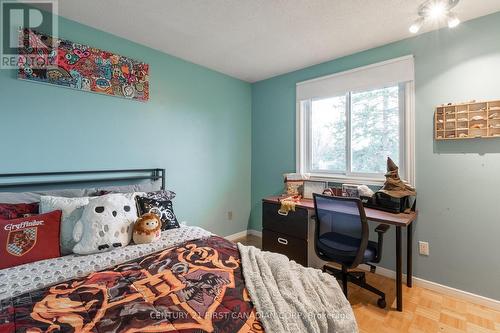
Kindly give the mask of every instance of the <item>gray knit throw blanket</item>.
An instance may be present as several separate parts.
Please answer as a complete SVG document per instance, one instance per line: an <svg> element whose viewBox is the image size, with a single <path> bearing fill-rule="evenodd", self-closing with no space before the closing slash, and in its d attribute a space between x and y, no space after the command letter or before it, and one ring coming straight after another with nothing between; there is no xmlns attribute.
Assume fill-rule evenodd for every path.
<svg viewBox="0 0 500 333"><path fill-rule="evenodd" d="M252 246L245 246L240 243L238 245L241 257L243 274L248 291L255 306L260 320L268 333L346 333L359 332L351 306L344 295L335 278L316 269L304 267L290 260L285 255L263 251Z"/></svg>

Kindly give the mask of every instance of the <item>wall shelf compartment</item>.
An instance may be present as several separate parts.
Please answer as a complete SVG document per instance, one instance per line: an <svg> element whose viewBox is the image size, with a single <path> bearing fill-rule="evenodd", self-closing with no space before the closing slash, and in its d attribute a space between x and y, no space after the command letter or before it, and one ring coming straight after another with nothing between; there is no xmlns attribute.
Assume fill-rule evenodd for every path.
<svg viewBox="0 0 500 333"><path fill-rule="evenodd" d="M491 138L500 137L500 100L468 103L437 106L434 117L434 136L435 140L456 140L482 138Z"/></svg>

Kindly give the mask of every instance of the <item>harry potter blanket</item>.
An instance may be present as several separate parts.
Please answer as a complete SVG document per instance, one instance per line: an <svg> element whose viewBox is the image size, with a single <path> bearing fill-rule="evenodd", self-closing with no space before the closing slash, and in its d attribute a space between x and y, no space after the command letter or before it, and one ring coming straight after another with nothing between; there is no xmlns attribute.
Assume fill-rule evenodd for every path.
<svg viewBox="0 0 500 333"><path fill-rule="evenodd" d="M222 333L245 332L263 332L262 326L256 316L255 310L246 289L242 274L240 257L236 244L219 237L213 236L209 238L191 241L118 265L110 269L93 273L83 278L74 279L0 301L0 332L171 332L218 332Z"/></svg>

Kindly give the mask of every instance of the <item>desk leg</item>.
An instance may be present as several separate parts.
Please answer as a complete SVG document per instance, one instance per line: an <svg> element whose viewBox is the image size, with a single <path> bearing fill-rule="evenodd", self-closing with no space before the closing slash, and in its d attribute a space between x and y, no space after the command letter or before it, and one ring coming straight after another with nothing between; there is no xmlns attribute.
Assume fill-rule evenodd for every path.
<svg viewBox="0 0 500 333"><path fill-rule="evenodd" d="M396 285L397 307L397 311L403 311L402 292L402 256L401 233L401 227L397 225L396 230Z"/></svg>
<svg viewBox="0 0 500 333"><path fill-rule="evenodd" d="M412 235L412 223L410 223L407 227L407 286L411 288L412 286L412 252L413 248Z"/></svg>

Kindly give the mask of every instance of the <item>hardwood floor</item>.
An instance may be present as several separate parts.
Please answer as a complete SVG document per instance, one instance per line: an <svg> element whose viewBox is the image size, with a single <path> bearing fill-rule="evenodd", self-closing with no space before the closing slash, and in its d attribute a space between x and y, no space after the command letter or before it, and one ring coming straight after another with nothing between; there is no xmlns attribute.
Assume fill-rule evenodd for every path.
<svg viewBox="0 0 500 333"><path fill-rule="evenodd" d="M353 308L358 324L361 333L460 333L487 333L500 332L500 312L483 306L464 301L460 299L442 294L416 286L412 288L403 287L404 301L404 312L396 311L395 289L394 280L376 274L366 273L368 282L385 291L388 306L385 310L376 306L377 296L354 285L349 284L349 300ZM235 241L248 245L252 245L260 248L262 242L260 237L251 235Z"/></svg>
<svg viewBox="0 0 500 333"><path fill-rule="evenodd" d="M250 246L254 246L258 248L262 248L262 238L257 236L251 235L246 235L248 236L235 240L236 244L238 242L240 242L245 245Z"/></svg>

